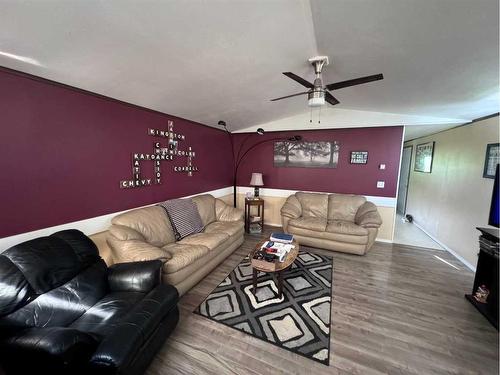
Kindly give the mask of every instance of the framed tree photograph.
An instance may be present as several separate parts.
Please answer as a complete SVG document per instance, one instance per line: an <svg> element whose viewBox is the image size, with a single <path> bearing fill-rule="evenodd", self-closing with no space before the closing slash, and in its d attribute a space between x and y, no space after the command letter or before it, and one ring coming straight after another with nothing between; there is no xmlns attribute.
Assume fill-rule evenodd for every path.
<svg viewBox="0 0 500 375"><path fill-rule="evenodd" d="M334 141L302 142L297 142L279 141L274 143L274 167L292 167L315 168L336 168L338 163L340 146L338 142Z"/></svg>
<svg viewBox="0 0 500 375"><path fill-rule="evenodd" d="M499 164L500 160L500 143L493 143L487 145L484 165L483 176L484 178L488 178L495 179L495 173L497 164Z"/></svg>
<svg viewBox="0 0 500 375"><path fill-rule="evenodd" d="M416 148L414 171L426 173L431 173L432 169L434 146L435 142L433 141L422 144L417 145Z"/></svg>

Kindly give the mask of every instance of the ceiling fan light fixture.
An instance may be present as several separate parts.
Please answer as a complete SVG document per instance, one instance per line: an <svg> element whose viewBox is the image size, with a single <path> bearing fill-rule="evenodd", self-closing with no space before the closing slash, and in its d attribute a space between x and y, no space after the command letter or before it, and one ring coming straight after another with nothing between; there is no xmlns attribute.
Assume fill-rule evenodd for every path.
<svg viewBox="0 0 500 375"><path fill-rule="evenodd" d="M319 107L324 105L325 104L325 100L324 97L322 98L310 98L308 101L308 106L311 107Z"/></svg>
<svg viewBox="0 0 500 375"><path fill-rule="evenodd" d="M308 94L308 106L311 107L317 107L325 105L325 99L324 92L318 91L314 91Z"/></svg>

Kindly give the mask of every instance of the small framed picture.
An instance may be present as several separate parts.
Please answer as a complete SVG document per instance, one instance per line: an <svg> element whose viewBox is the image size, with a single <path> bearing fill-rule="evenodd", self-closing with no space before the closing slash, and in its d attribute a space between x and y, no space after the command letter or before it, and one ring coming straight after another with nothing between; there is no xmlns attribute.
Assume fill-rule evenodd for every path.
<svg viewBox="0 0 500 375"><path fill-rule="evenodd" d="M422 144L416 145L416 153L415 160L414 171L426 173L431 173L432 169L434 146L435 142L433 141Z"/></svg>
<svg viewBox="0 0 500 375"><path fill-rule="evenodd" d="M491 179L495 178L496 165L500 163L500 143L493 143L487 145L485 159L483 174L483 178L491 178Z"/></svg>
<svg viewBox="0 0 500 375"><path fill-rule="evenodd" d="M351 151L350 156L350 163L353 164L367 164L368 152L366 151Z"/></svg>

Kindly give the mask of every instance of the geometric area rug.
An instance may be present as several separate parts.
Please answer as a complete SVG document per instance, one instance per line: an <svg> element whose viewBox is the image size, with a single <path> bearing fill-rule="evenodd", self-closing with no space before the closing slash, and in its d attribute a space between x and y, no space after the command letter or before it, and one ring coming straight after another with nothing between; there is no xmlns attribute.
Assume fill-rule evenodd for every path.
<svg viewBox="0 0 500 375"><path fill-rule="evenodd" d="M277 283L271 274L258 272L256 295L252 290L252 267L248 256L216 287L194 312L198 314L263 340L272 344L328 366L329 362L331 302L332 258L300 250L295 263L284 273L283 298L279 299Z"/></svg>

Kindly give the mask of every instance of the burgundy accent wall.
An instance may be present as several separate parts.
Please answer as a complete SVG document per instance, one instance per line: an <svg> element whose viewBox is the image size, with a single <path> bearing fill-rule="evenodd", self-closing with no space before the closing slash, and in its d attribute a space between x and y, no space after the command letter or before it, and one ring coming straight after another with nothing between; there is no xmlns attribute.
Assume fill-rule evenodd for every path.
<svg viewBox="0 0 500 375"><path fill-rule="evenodd" d="M0 139L1 207L0 237L3 237L128 209L157 202L171 198L195 194L232 185L230 146L227 133L183 119L100 97L0 68L0 107L1 135ZM131 152L152 152L154 142L158 141L165 146L165 139L152 137L147 134L147 128L167 129L167 120L174 120L174 131L186 135L186 141L180 143L182 149L192 146L197 155L193 163L200 168L192 177L172 171L173 165L186 165L186 158L178 158L172 162L162 162L162 184L132 189L120 189L118 182L132 178ZM153 177L153 161L142 163L142 169L147 176Z"/></svg>
<svg viewBox="0 0 500 375"><path fill-rule="evenodd" d="M250 151L239 167L237 180L239 186L249 186L252 171L263 173L264 187L280 189L360 194L365 195L389 197L396 197L397 184L403 131L403 126L391 127L357 128L302 131L271 132L261 136L254 134L238 134L235 138L235 149L246 150L254 144L263 140L283 137L287 138L297 134L302 136L304 141L336 141L340 142L339 161L336 169L320 168L275 168L273 162L273 142L264 143ZM350 151L368 151L368 163L364 165L356 165L350 164ZM381 189L376 188L376 183L379 179L385 181L385 187ZM386 170L379 170L379 164L386 164Z"/></svg>

